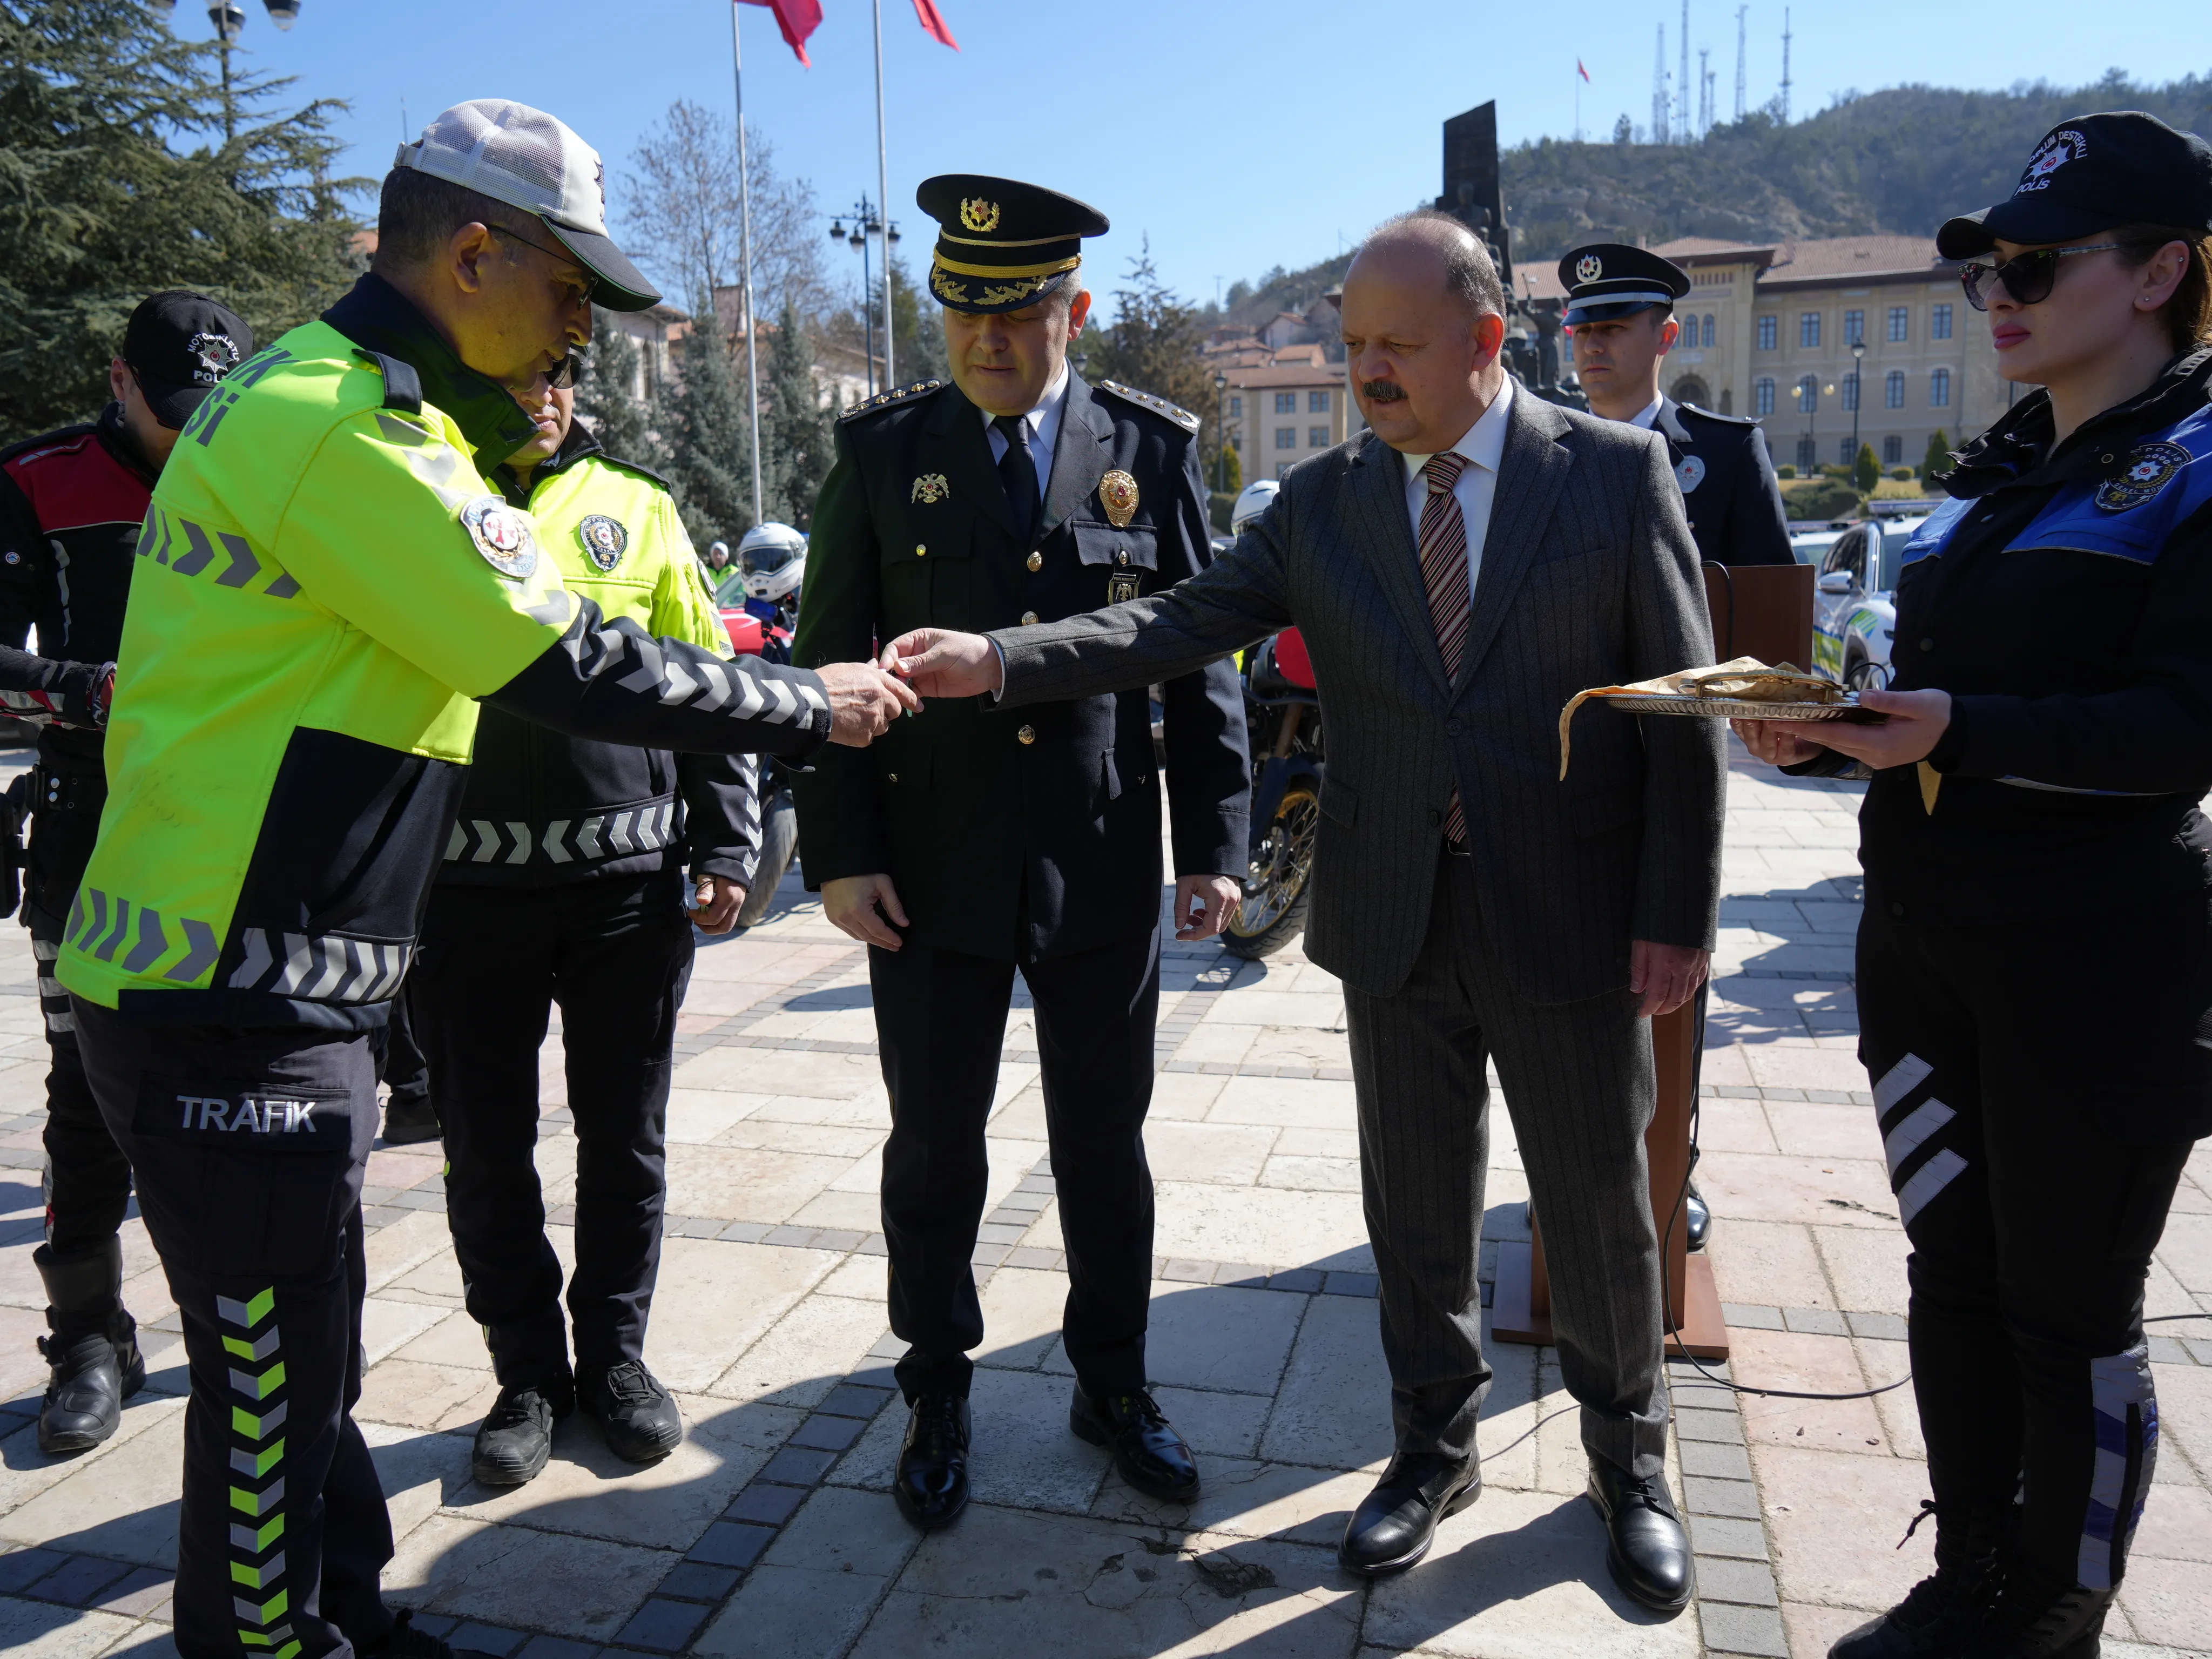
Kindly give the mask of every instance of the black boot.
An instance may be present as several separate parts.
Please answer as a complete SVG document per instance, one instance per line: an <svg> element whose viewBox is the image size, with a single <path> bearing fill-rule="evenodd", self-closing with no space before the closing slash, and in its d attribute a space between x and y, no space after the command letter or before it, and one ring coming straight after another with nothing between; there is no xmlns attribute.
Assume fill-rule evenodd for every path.
<svg viewBox="0 0 2212 1659"><path fill-rule="evenodd" d="M1976 1638L1959 1649L1962 1659L2099 1659L2102 1627L2115 1592L2091 1589L2075 1581L2071 1573L2060 1574L2028 1561L2014 1551L2006 1551L2002 1561L1997 1594L1988 1617Z"/></svg>
<svg viewBox="0 0 2212 1659"><path fill-rule="evenodd" d="M578 1375L577 1401L586 1414L601 1421L607 1446L619 1456L633 1463L649 1463L668 1455L684 1439L684 1425L679 1408L663 1385L639 1362L623 1362L603 1372Z"/></svg>
<svg viewBox="0 0 2212 1659"><path fill-rule="evenodd" d="M33 1252L48 1297L47 1319L52 1334L39 1340L52 1372L37 1425L40 1447L48 1453L84 1451L112 1437L119 1423L122 1402L143 1387L146 1370L136 1340L136 1324L120 1304L121 1248L119 1238L111 1238L94 1252L58 1261L47 1244Z"/></svg>
<svg viewBox="0 0 2212 1659"><path fill-rule="evenodd" d="M1998 1553L2008 1521L2010 1506L1937 1505L1926 1500L1906 1535L1931 1513L1936 1517L1936 1573L1916 1585L1901 1603L1878 1619L1858 1626L1831 1646L1829 1659L1945 1659L1961 1651L1981 1627L1996 1597L1999 1581Z"/></svg>
<svg viewBox="0 0 2212 1659"><path fill-rule="evenodd" d="M471 1468L476 1481L487 1486L505 1487L524 1484L541 1472L549 1461L554 1425L574 1410L575 1398L573 1384L564 1379L557 1382L504 1385L473 1438Z"/></svg>

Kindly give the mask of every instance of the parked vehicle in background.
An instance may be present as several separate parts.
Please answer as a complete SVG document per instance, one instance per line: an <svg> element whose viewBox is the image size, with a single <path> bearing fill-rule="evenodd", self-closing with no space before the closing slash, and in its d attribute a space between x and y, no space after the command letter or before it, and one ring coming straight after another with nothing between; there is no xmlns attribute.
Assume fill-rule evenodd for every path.
<svg viewBox="0 0 2212 1659"><path fill-rule="evenodd" d="M1814 599L1814 670L1855 690L1887 687L1893 676L1893 637L1896 619L1894 592L1906 543L1928 515L1921 511L1911 514L1887 514L1852 526L1839 533L1821 556Z"/></svg>
<svg viewBox="0 0 2212 1659"><path fill-rule="evenodd" d="M714 599L738 652L787 664L805 570L807 538L790 526L769 522L746 532L735 559L717 586ZM759 788L763 842L760 862L736 922L747 928L763 921L783 877L797 855L797 820L788 781L778 763L763 761Z"/></svg>

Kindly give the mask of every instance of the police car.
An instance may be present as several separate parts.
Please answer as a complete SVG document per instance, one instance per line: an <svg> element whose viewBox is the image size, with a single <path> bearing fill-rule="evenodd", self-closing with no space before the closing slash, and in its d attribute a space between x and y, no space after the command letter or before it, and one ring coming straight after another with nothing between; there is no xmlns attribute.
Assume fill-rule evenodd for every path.
<svg viewBox="0 0 2212 1659"><path fill-rule="evenodd" d="M1893 672L1892 650L1896 617L1894 593L1906 544L1927 517L1922 514L1888 515L1852 525L1840 532L1820 556L1814 602L1814 670L1853 690L1880 689L1889 684Z"/></svg>

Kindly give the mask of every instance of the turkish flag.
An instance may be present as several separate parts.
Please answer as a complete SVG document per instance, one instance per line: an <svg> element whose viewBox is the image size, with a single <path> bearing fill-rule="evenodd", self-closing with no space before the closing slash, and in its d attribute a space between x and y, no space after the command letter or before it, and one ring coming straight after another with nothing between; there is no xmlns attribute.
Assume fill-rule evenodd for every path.
<svg viewBox="0 0 2212 1659"><path fill-rule="evenodd" d="M783 38L803 65L811 68L811 60L805 49L805 41L822 22L823 14L819 0L739 0L739 3L750 3L767 7L774 12Z"/></svg>
<svg viewBox="0 0 2212 1659"><path fill-rule="evenodd" d="M938 41L955 50L959 50L957 44L933 0L915 0L915 10L921 27Z"/></svg>

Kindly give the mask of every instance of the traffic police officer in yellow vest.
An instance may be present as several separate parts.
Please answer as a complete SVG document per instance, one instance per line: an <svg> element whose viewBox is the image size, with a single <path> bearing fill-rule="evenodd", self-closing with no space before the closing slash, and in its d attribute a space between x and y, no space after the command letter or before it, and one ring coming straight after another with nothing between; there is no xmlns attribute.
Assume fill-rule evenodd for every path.
<svg viewBox="0 0 2212 1659"><path fill-rule="evenodd" d="M483 1329L501 1389L475 1437L473 1473L485 1485L519 1485L545 1468L554 1423L577 1405L601 1423L609 1448L629 1462L651 1462L672 1451L684 1436L678 1405L644 1365L644 1337L659 1263L666 1185L664 1141L677 1018L694 949L683 874L688 859L703 932L728 933L751 881L762 837L755 757L686 754L550 732L500 708L483 711L459 816L447 845L406 991L447 1158L447 1209L471 1318ZM574 390L559 386L526 401L538 434L490 477L514 506L527 507L566 586L642 628L729 657L733 648L666 485L640 466L607 455L574 410ZM574 1271L562 1316L562 1267L550 1242L533 1154L540 1110L538 1054L555 1003L562 1011L568 1105L577 1135Z"/></svg>
<svg viewBox="0 0 2212 1659"><path fill-rule="evenodd" d="M866 743L905 704L872 668L807 672L734 661L646 631L567 589L533 523L483 479L536 430L509 389L538 390L589 337L590 303L639 310L657 297L605 234L599 156L557 120L520 104L484 100L449 109L402 151L384 186L374 268L332 309L242 363L186 424L141 533L107 738L108 804L59 957L94 1099L134 1168L143 1212L179 1310L190 1371L173 1634L182 1659L351 1653L442 1659L447 1646L384 1607L377 1579L392 1544L374 1468L349 1409L357 1395L365 1259L358 1194L376 1120L371 1039L409 965L428 884L450 835L480 700L572 734L696 750L806 756L830 740Z"/></svg>

